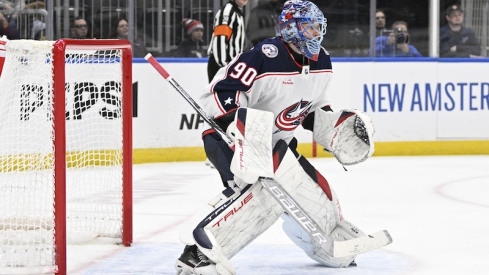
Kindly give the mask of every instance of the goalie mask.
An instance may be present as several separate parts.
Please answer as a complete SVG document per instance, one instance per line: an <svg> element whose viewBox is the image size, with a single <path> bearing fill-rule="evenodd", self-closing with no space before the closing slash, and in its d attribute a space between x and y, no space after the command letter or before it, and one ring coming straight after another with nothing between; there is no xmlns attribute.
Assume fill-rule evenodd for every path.
<svg viewBox="0 0 489 275"><path fill-rule="evenodd" d="M323 37L326 32L327 21L323 14L315 4L308 1L293 0L285 2L281 15L279 17L280 32L285 42L291 42L303 55L312 60L317 61L320 50Z"/></svg>

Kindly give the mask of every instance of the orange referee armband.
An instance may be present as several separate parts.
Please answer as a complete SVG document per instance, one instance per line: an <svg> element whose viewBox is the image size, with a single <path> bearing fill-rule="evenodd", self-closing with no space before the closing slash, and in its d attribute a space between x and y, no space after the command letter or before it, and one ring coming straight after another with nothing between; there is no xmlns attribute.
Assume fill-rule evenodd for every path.
<svg viewBox="0 0 489 275"><path fill-rule="evenodd" d="M232 29L227 25L219 25L214 28L214 36L217 36L222 35L226 36L227 40L229 40L232 33Z"/></svg>

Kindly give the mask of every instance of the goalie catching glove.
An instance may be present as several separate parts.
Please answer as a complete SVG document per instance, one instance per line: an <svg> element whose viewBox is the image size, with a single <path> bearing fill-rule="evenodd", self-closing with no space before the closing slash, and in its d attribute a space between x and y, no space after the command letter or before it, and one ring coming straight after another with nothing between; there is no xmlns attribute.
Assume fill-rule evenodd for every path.
<svg viewBox="0 0 489 275"><path fill-rule="evenodd" d="M374 145L373 138L374 128L371 119L367 114L354 109L345 109L338 112L327 112L318 107L315 112L314 123L314 140L323 147L327 151L334 155L339 162L343 165L352 165L362 162L372 155L374 151Z"/></svg>

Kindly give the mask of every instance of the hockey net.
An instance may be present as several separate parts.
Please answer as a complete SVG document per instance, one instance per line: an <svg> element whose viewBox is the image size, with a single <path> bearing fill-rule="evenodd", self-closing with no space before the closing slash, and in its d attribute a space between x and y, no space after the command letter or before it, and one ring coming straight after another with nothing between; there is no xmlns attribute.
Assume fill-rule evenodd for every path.
<svg viewBox="0 0 489 275"><path fill-rule="evenodd" d="M66 243L94 242L98 239L110 240L129 246L132 241L132 169L131 120L132 116L131 73L132 61L130 45L127 41L111 40L74 40L40 41L14 40L7 42L4 67L0 79L0 274L66 273Z"/></svg>

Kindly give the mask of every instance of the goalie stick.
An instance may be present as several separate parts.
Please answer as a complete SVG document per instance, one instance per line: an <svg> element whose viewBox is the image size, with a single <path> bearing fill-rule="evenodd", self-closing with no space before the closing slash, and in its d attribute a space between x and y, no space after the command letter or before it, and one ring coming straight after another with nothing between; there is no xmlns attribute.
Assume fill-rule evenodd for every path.
<svg viewBox="0 0 489 275"><path fill-rule="evenodd" d="M335 241L320 228L288 193L274 180L270 178L260 178L259 181L271 195L287 212L310 236L315 241L317 246L327 251L329 255L336 257L344 257L357 255L366 252L386 246L392 242L392 238L386 230L380 231L373 234L344 241ZM234 151L234 143L226 134L186 92L156 60L150 53L144 57L166 81L167 80L202 117L223 139Z"/></svg>

